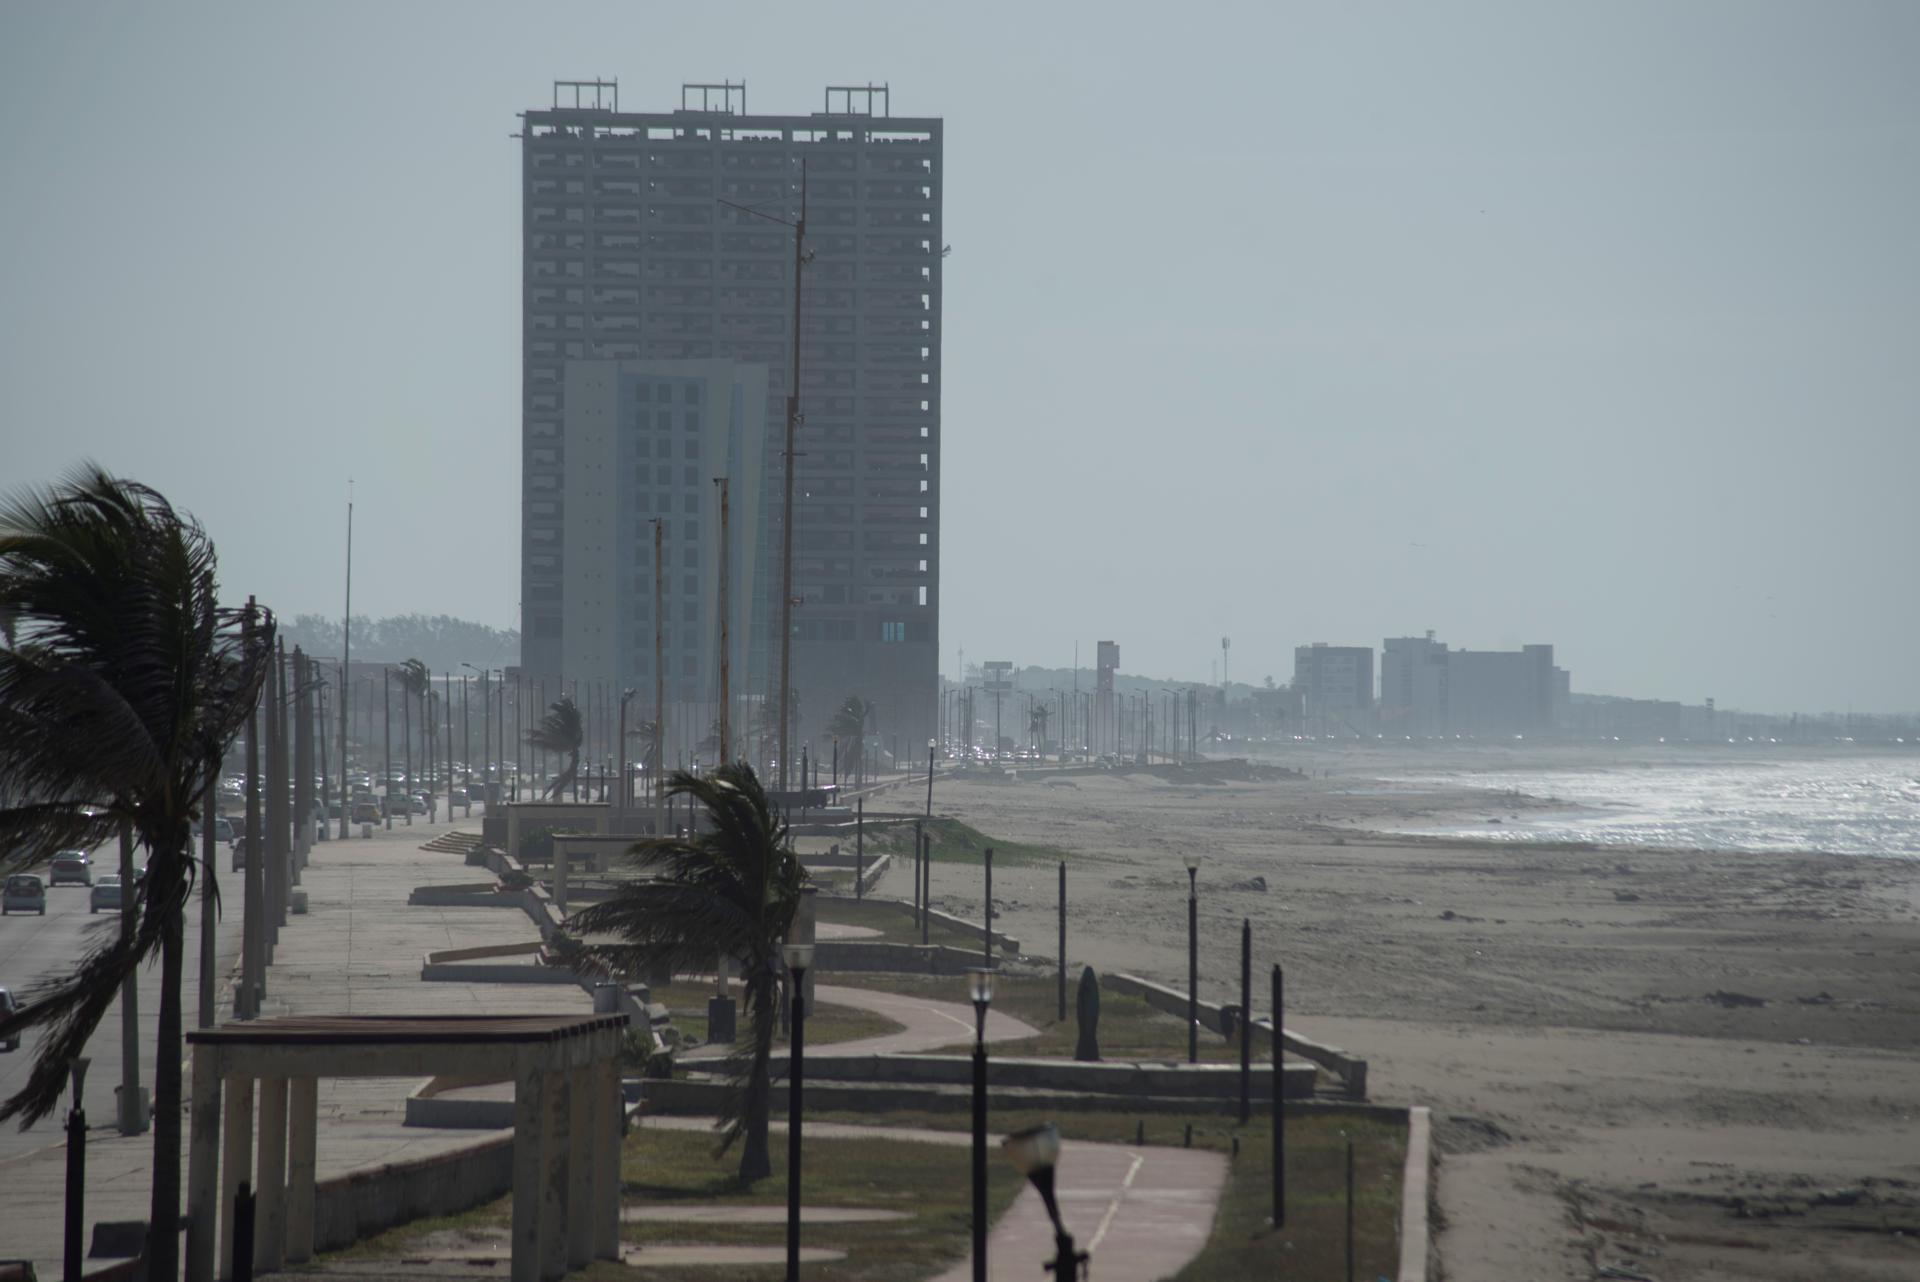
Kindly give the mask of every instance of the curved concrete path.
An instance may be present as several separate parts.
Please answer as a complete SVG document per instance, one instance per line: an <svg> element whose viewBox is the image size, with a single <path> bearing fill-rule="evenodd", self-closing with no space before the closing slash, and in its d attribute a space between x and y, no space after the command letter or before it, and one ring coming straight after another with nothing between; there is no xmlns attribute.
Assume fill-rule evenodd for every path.
<svg viewBox="0 0 1920 1282"><path fill-rule="evenodd" d="M816 1002L866 1010L885 1016L902 1026L898 1032L850 1041L820 1044L820 1052L841 1055L923 1052L972 1038L976 1020L971 1006L961 1002L946 1002L864 988L817 983L813 997ZM990 1044L1038 1036L1039 1030L1010 1015L989 1009L985 1025L985 1038ZM732 1047L706 1045L685 1054L684 1060L719 1058L728 1053Z"/></svg>
<svg viewBox="0 0 1920 1282"><path fill-rule="evenodd" d="M1078 1247L1092 1253L1093 1276L1104 1282L1153 1282L1175 1273L1197 1254L1208 1238L1227 1170L1226 1157L1209 1151L1071 1141L1065 1144L1055 1186L1063 1218ZM993 1226L988 1239L988 1277L1005 1282L1030 1282L1055 1252L1052 1227L1039 1196L1028 1186ZM884 1138L965 1148L972 1144L967 1132L810 1121L805 1131L813 1137ZM680 1130L711 1130L714 1120L690 1117L648 1117L641 1126ZM970 1254L934 1282L972 1282ZM784 1130L784 1122L773 1122L773 1130ZM997 1148L1001 1137L996 1134L989 1141Z"/></svg>

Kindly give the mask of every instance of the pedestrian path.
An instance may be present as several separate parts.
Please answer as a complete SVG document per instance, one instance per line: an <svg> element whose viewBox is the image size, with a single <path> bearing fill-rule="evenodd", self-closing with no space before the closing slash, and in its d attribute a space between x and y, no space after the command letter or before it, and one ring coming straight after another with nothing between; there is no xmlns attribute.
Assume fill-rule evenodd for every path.
<svg viewBox="0 0 1920 1282"><path fill-rule="evenodd" d="M822 1045L819 1052L836 1056L924 1052L973 1039L976 1014L970 1005L844 985L815 983L814 1000L819 1003L854 1007L884 1016L901 1026L897 1031L877 1036ZM1037 1037L1040 1030L1006 1013L989 1009L984 1027L986 1042L995 1043ZM734 1049L730 1046L708 1044L686 1053L681 1059L690 1061L724 1057Z"/></svg>
<svg viewBox="0 0 1920 1282"><path fill-rule="evenodd" d="M1064 1222L1079 1248L1092 1254L1093 1275L1105 1282L1154 1282L1177 1272L1200 1251L1208 1238L1228 1168L1224 1156L1203 1150L1072 1141L1064 1145L1056 1176L1056 1193ZM1056 1253L1053 1229L1039 1195L1028 1186L993 1226L988 1239L988 1279L1029 1282ZM970 1148L969 1132L808 1121L805 1134L810 1138L881 1138ZM686 1117L645 1117L642 1128L690 1131L712 1130L714 1119ZM972 1282L971 1253L934 1282ZM989 1135L989 1143L997 1150L1001 1136ZM773 1122L774 1132L784 1131L784 1123Z"/></svg>

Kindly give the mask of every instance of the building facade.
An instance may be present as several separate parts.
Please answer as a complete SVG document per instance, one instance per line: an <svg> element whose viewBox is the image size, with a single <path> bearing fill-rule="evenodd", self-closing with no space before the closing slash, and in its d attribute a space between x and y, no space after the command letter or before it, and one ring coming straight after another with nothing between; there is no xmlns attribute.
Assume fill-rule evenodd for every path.
<svg viewBox="0 0 1920 1282"><path fill-rule="evenodd" d="M1451 650L1430 632L1424 637L1390 638L1383 641L1379 711L1381 733L1420 736L1471 736L1551 733L1554 729L1560 682L1551 645L1527 645L1516 651Z"/></svg>
<svg viewBox="0 0 1920 1282"><path fill-rule="evenodd" d="M760 369L766 505L761 518L767 589L778 606L786 416L798 270L801 358L794 468L792 684L800 703L799 740L817 736L832 708L854 693L876 705L874 732L887 745L925 741L936 719L939 575L942 121L892 117L885 88L828 89L823 111L802 115L749 115L744 85L684 86L678 110L624 113L611 82L560 82L552 108L523 114L523 664L530 676L572 680L566 666L593 646L603 663L619 638L570 641L568 591L588 579L570 569L573 501L566 435L569 361L719 361ZM767 610L765 663L755 697L774 698L779 656L778 609ZM796 267L795 222L805 192L805 266ZM633 528L608 529L608 538L634 538Z"/></svg>
<svg viewBox="0 0 1920 1282"><path fill-rule="evenodd" d="M1374 653L1371 647L1331 646L1321 641L1296 648L1293 687L1300 693L1304 713L1310 725L1325 724L1317 733L1363 732L1370 728L1374 703Z"/></svg>
<svg viewBox="0 0 1920 1282"><path fill-rule="evenodd" d="M578 360L565 363L563 432L565 512L560 671L600 690L636 689L640 720L653 716L656 639L660 648L668 763L713 760L718 745L706 743L719 718L723 587L725 592L730 740L738 754L767 674L772 625L766 537L765 367L724 360ZM655 582L655 527L659 532L661 572ZM725 528L718 477L727 480Z"/></svg>

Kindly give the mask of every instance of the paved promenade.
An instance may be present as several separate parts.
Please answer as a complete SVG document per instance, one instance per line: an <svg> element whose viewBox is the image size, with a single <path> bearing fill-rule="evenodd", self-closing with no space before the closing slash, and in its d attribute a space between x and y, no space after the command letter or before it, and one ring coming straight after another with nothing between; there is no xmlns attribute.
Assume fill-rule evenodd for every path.
<svg viewBox="0 0 1920 1282"><path fill-rule="evenodd" d="M520 911L505 909L408 907L407 896L417 886L486 880L488 873L464 866L458 856L421 851L420 844L453 828L477 829L478 807L472 820L415 825L315 846L301 886L309 896L308 914L288 917L269 973L263 1014L588 1013L589 996L572 986L427 984L419 979L422 954L430 950L538 940L536 929ZM404 1127L404 1101L419 1079L360 1079L321 1081L318 1175L323 1179L370 1166L471 1144L484 1132ZM61 1276L65 1143L50 1143L0 1164L0 1185L6 1188L6 1214L0 1221L0 1256L32 1258L42 1278ZM90 1131L87 1158L88 1243L94 1221L146 1220L150 1195L151 1135L122 1138L109 1128ZM151 1008L142 1008L147 1037L151 1037ZM230 991L221 1002L222 1019L231 1011Z"/></svg>

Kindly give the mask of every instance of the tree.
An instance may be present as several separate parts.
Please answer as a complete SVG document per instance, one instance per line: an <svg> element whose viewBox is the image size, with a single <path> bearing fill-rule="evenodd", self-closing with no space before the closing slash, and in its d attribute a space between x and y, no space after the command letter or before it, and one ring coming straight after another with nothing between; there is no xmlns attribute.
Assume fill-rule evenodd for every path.
<svg viewBox="0 0 1920 1282"><path fill-rule="evenodd" d="M581 749L584 741L584 727L580 711L570 695L563 695L548 708L541 720L526 736L527 745L546 751L568 755L568 764L547 789L548 798L558 799L577 784Z"/></svg>
<svg viewBox="0 0 1920 1282"><path fill-rule="evenodd" d="M0 1036L36 1026L46 1029L26 1084L0 1106L0 1120L18 1117L27 1125L53 1111L63 1093L69 1067L128 978L158 950L163 966L155 1052L153 1167L146 1275L157 1280L177 1277L180 1207L183 915L198 869L189 835L200 804L218 778L223 757L257 704L273 654L274 627L265 611L218 606L215 550L201 527L153 490L86 464L50 490L22 492L0 505L0 615L12 619L12 640L0 653L0 797L0 873L48 859L58 848L96 846L126 825L147 853L147 876L137 889L136 928L97 944L72 973L45 978L15 1015L0 1022Z"/></svg>
<svg viewBox="0 0 1920 1282"><path fill-rule="evenodd" d="M571 932L580 936L615 935L625 943L590 947L586 953L628 973L659 967L682 973L711 966L718 953L740 961L749 1038L727 1061L729 1090L722 1104L720 1154L744 1137L739 1176L749 1183L771 1174L767 1137L771 1087L769 1067L783 970L781 947L788 938L807 876L792 848L788 830L771 809L762 785L749 764L734 759L707 777L676 770L669 783L670 797L692 796L706 812L704 830L692 836L641 840L628 853L648 868L651 879L624 881L614 896L571 917Z"/></svg>
<svg viewBox="0 0 1920 1282"><path fill-rule="evenodd" d="M401 662L396 672L403 692L403 734L406 746L406 769L409 779L408 796L419 789L419 781L412 766L411 704L404 702L408 695L420 703L424 739L430 739L431 722L427 715L425 701L431 687L431 674L424 663L414 657Z"/></svg>
<svg viewBox="0 0 1920 1282"><path fill-rule="evenodd" d="M849 757L855 764L856 782L864 785L866 778L866 731L874 712L872 704L857 695L849 695L833 714L828 723L828 732L846 744Z"/></svg>
<svg viewBox="0 0 1920 1282"><path fill-rule="evenodd" d="M1029 714L1029 724L1030 746L1035 746L1044 753L1047 738L1048 725L1053 712L1045 703L1034 705Z"/></svg>

